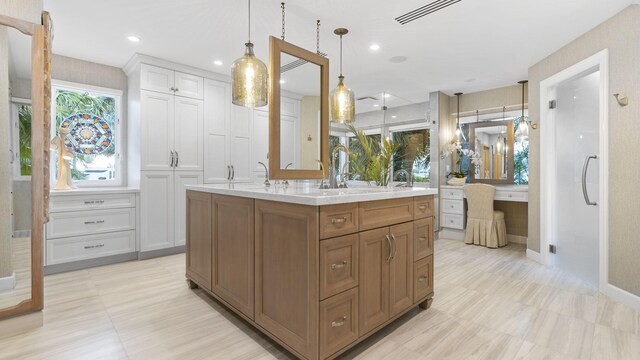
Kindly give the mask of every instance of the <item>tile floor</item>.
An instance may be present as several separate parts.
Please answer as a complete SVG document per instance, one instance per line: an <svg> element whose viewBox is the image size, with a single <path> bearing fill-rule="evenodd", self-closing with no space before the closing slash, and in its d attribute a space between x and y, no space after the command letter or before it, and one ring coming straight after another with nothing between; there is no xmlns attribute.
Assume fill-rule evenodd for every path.
<svg viewBox="0 0 640 360"><path fill-rule="evenodd" d="M525 259L523 246L514 244L502 249L492 250L452 240L437 240L435 247L435 295L432 307L426 311L412 311L341 357L349 359L640 359L640 313L611 300L576 279ZM184 255L120 264L45 277L44 326L29 333L0 340L0 359L289 359L291 355L201 292L189 290L184 281Z"/></svg>

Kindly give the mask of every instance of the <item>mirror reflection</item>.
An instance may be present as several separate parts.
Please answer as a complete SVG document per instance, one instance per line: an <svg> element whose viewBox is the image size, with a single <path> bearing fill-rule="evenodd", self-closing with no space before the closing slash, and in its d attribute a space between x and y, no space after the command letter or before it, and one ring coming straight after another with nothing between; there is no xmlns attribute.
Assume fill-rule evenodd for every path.
<svg viewBox="0 0 640 360"><path fill-rule="evenodd" d="M472 170L474 180L503 181L512 181L513 177L513 125L511 121L501 121L497 122L470 124L470 143L475 152L480 153L481 163Z"/></svg>
<svg viewBox="0 0 640 360"><path fill-rule="evenodd" d="M317 160L321 158L321 78L321 67L315 64L286 53L281 52L281 65L280 84L281 88L280 109L280 169L320 170Z"/></svg>
<svg viewBox="0 0 640 360"><path fill-rule="evenodd" d="M6 309L31 298L31 124L31 37L23 34L12 28L0 26L0 125L2 129L0 133L0 302L0 309Z"/></svg>

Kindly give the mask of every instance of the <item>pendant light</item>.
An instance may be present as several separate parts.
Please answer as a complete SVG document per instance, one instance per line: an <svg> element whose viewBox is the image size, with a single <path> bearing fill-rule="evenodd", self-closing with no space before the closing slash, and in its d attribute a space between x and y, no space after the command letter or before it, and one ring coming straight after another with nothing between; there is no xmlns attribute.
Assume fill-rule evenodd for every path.
<svg viewBox="0 0 640 360"><path fill-rule="evenodd" d="M524 112L524 101L525 101L524 97L525 85L529 81L524 80L517 83L522 84L522 94L521 117L517 129L515 133L515 137L520 141L527 141L529 133L529 127L528 123L525 119Z"/></svg>
<svg viewBox="0 0 640 360"><path fill-rule="evenodd" d="M334 30L334 34L339 35L340 39L340 69L339 82L336 88L330 93L331 120L332 122L341 123L352 123L355 119L355 99L354 92L347 88L343 81L344 77L342 73L342 52L343 48L342 43L342 37L348 33L348 29L344 28L338 28Z"/></svg>
<svg viewBox="0 0 640 360"><path fill-rule="evenodd" d="M463 93L459 92L454 94L457 98L457 112L456 131L455 129L456 137L456 142L459 143L466 142L466 137L465 137L460 125L459 119L460 115L460 97Z"/></svg>
<svg viewBox="0 0 640 360"><path fill-rule="evenodd" d="M253 46L250 39L250 7L250 0L248 0L248 24L249 22L248 42L244 44L246 47L244 56L233 62L232 69L232 100L233 104L250 108L263 106L267 104L268 90L268 73L266 65L254 55Z"/></svg>

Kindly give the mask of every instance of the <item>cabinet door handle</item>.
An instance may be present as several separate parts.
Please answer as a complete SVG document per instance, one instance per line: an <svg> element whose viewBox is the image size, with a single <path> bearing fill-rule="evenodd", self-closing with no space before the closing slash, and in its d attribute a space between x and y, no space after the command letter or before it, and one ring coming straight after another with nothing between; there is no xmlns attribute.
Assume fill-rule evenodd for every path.
<svg viewBox="0 0 640 360"><path fill-rule="evenodd" d="M423 242L427 240L427 237L422 236L418 238L419 242Z"/></svg>
<svg viewBox="0 0 640 360"><path fill-rule="evenodd" d="M340 218L332 218L331 221L332 224L342 224L346 222L347 220L347 218L346 217L342 217Z"/></svg>
<svg viewBox="0 0 640 360"><path fill-rule="evenodd" d="M99 220L95 221L86 221L83 223L89 225L92 224L101 224L105 222L104 220Z"/></svg>
<svg viewBox="0 0 640 360"><path fill-rule="evenodd" d="M84 246L85 250L86 249L101 248L105 246L104 244L98 244L96 245L92 245Z"/></svg>
<svg viewBox="0 0 640 360"><path fill-rule="evenodd" d="M170 150L170 167L174 168L175 156L173 150Z"/></svg>
<svg viewBox="0 0 640 360"><path fill-rule="evenodd" d="M176 160L175 161L175 165L176 169L178 167L179 159L179 155L177 151L175 151Z"/></svg>
<svg viewBox="0 0 640 360"><path fill-rule="evenodd" d="M231 172L230 167L231 166L227 165L227 180L231 180Z"/></svg>
<svg viewBox="0 0 640 360"><path fill-rule="evenodd" d="M389 236L390 235L385 235L389 248L389 254L386 260L386 262L389 262L391 259L392 251L392 247L391 240Z"/></svg>
<svg viewBox="0 0 640 360"><path fill-rule="evenodd" d="M392 255L391 260L394 260L397 254L397 244L395 235L392 232L391 237L393 241L393 257Z"/></svg>
<svg viewBox="0 0 640 360"><path fill-rule="evenodd" d="M331 264L331 268L332 270L344 268L347 264L348 262L345 260L340 263L337 263Z"/></svg>
<svg viewBox="0 0 640 360"><path fill-rule="evenodd" d="M174 91L177 92L180 90L178 88L174 88Z"/></svg>
<svg viewBox="0 0 640 360"><path fill-rule="evenodd" d="M231 179L234 180L235 178L235 170L234 165L231 165Z"/></svg>
<svg viewBox="0 0 640 360"><path fill-rule="evenodd" d="M423 282L427 281L427 277L425 276L420 276L418 279L419 282Z"/></svg>
<svg viewBox="0 0 640 360"><path fill-rule="evenodd" d="M587 187L587 182L586 180L589 163L591 159L597 159L599 158L595 155L590 155L585 158L584 166L583 164L582 179L582 189L584 198L586 205L591 206L596 206L598 202L592 202L589 197Z"/></svg>
<svg viewBox="0 0 640 360"><path fill-rule="evenodd" d="M345 315L338 321L332 321L331 325L334 329L336 327L340 327L346 324L347 316Z"/></svg>
<svg viewBox="0 0 640 360"><path fill-rule="evenodd" d="M423 211L427 209L429 207L426 205L420 205L419 208L419 210Z"/></svg>

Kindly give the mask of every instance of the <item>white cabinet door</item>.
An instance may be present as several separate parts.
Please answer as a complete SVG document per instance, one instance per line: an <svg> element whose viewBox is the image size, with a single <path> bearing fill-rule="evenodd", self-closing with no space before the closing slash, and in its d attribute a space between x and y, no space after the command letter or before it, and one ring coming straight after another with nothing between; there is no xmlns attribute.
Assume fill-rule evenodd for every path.
<svg viewBox="0 0 640 360"><path fill-rule="evenodd" d="M264 168L257 162L263 162L268 168L269 137L269 119L267 111L257 110L253 110L253 131L252 152L253 156L252 167L255 177L259 179L264 178Z"/></svg>
<svg viewBox="0 0 640 360"><path fill-rule="evenodd" d="M202 184L203 176L203 172L175 172L174 185L174 194L175 198L174 203L174 217L175 221L174 232L174 240L175 238L174 246L178 246L185 245L186 241L186 190L185 185L191 185Z"/></svg>
<svg viewBox="0 0 640 360"><path fill-rule="evenodd" d="M174 171L142 171L141 178L140 201L140 228L141 243L140 250L141 252L173 247L175 234L174 225Z"/></svg>
<svg viewBox="0 0 640 360"><path fill-rule="evenodd" d="M175 71L175 96L188 97L203 100L203 85L204 79L201 77L184 73L179 72Z"/></svg>
<svg viewBox="0 0 640 360"><path fill-rule="evenodd" d="M209 79L205 79L204 88L204 103L205 131L204 150L205 154L204 163L204 183L210 183L223 182L227 181L229 160L228 155L229 145L227 144L228 140L228 124L230 115L231 99L230 93L231 89L230 84Z"/></svg>
<svg viewBox="0 0 640 360"><path fill-rule="evenodd" d="M251 153L252 140L251 142L253 132L251 118L251 111L249 108L231 105L231 121L228 126L229 130L229 161L233 171L234 182L251 182L252 178L252 151Z"/></svg>
<svg viewBox="0 0 640 360"><path fill-rule="evenodd" d="M174 122L172 126L174 137L174 144L173 148L176 153L175 171L195 171L203 169L203 134L204 122L203 101L189 98L175 97L175 109Z"/></svg>
<svg viewBox="0 0 640 360"><path fill-rule="evenodd" d="M149 90L169 94L174 94L173 90L175 86L174 72L175 71L145 64L141 64L141 88L144 90Z"/></svg>
<svg viewBox="0 0 640 360"><path fill-rule="evenodd" d="M280 125L280 137L281 141L280 148L280 154L281 168L285 168L290 162L294 167L294 168L299 166L298 156L299 152L299 139L300 137L298 123L298 119L291 116L282 115Z"/></svg>
<svg viewBox="0 0 640 360"><path fill-rule="evenodd" d="M173 134L174 114L174 96L172 95L143 90L141 93L141 111L140 132L141 142L140 146L141 166L141 170L172 170L171 163L171 152L174 142Z"/></svg>

